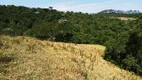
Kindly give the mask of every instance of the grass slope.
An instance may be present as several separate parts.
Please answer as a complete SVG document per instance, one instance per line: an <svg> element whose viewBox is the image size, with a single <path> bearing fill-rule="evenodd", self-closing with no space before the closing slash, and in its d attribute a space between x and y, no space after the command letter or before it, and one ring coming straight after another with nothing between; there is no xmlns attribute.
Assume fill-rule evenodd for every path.
<svg viewBox="0 0 142 80"><path fill-rule="evenodd" d="M38 39L27 37L18 37L0 36L0 80L142 80L142 78L124 70L120 69L114 65L104 60L102 56L103 56L105 47L98 45L93 45L77 44L67 43L55 42L36 40Z"/></svg>

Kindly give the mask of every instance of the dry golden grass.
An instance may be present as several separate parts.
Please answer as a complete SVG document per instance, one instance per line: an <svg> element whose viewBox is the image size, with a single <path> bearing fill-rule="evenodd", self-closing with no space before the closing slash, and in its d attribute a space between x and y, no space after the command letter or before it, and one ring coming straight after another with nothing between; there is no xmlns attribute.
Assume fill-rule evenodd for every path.
<svg viewBox="0 0 142 80"><path fill-rule="evenodd" d="M132 20L136 20L136 18L130 17L116 17L116 19L125 20L123 21ZM112 18L114 18L113 16Z"/></svg>
<svg viewBox="0 0 142 80"><path fill-rule="evenodd" d="M75 44L69 43L54 42L37 40L38 39L27 37L18 37L0 36L0 40L3 44L2 48L0 50L0 55L1 55L5 56L3 58L5 62L6 63L1 63L2 61L0 56L0 80L142 80L142 78L131 73L127 71L121 69L117 67L109 62L105 61L103 58L105 47L98 45ZM6 58L11 59L11 60L7 62ZM6 68L1 66L6 65Z"/></svg>

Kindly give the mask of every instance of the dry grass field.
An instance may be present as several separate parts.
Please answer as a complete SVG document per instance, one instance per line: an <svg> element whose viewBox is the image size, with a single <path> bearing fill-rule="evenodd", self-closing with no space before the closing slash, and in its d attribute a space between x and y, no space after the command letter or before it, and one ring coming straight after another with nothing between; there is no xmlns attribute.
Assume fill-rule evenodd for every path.
<svg viewBox="0 0 142 80"><path fill-rule="evenodd" d="M124 70L119 68L111 63L104 60L103 58L105 47L98 45L75 44L69 43L53 42L47 41L43 41L33 38L27 37L23 37L17 36L19 37L0 36L0 80L142 80L142 78L138 76L137 76L133 73Z"/></svg>
<svg viewBox="0 0 142 80"><path fill-rule="evenodd" d="M129 20L138 20L136 18L130 17L112 17L112 18L116 19L114 18L126 21Z"/></svg>

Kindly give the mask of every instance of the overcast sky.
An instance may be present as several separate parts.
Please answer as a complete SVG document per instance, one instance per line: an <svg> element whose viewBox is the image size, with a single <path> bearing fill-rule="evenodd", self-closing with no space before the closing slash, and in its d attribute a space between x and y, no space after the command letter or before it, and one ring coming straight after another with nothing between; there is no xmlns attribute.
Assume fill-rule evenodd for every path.
<svg viewBox="0 0 142 80"><path fill-rule="evenodd" d="M61 11L71 11L89 13L95 13L106 9L110 9L125 10L138 10L142 11L142 0L0 0L0 4L3 5L12 5L32 7L37 7L48 8L49 6L53 6L53 8Z"/></svg>

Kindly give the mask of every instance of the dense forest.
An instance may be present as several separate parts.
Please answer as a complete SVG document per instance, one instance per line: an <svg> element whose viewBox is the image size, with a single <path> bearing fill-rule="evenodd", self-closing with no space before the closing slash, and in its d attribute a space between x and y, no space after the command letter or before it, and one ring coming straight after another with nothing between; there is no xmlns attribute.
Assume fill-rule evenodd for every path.
<svg viewBox="0 0 142 80"><path fill-rule="evenodd" d="M83 44L98 44L106 46L106 49L104 59L108 60L122 68L132 71L142 76L142 14L139 12L122 13L121 12L121 11L117 13L111 10L111 12L102 11L102 12L96 14L92 14L77 12L67 11L69 12L63 12L53 9L53 7L45 8L29 8L21 6L7 5L9 6L1 5L0 8L0 34L2 35L19 36L28 36L35 37L39 39L40 39L63 42L69 42ZM129 20L125 21L115 18L110 18L112 17L132 17L137 19L135 20Z"/></svg>

